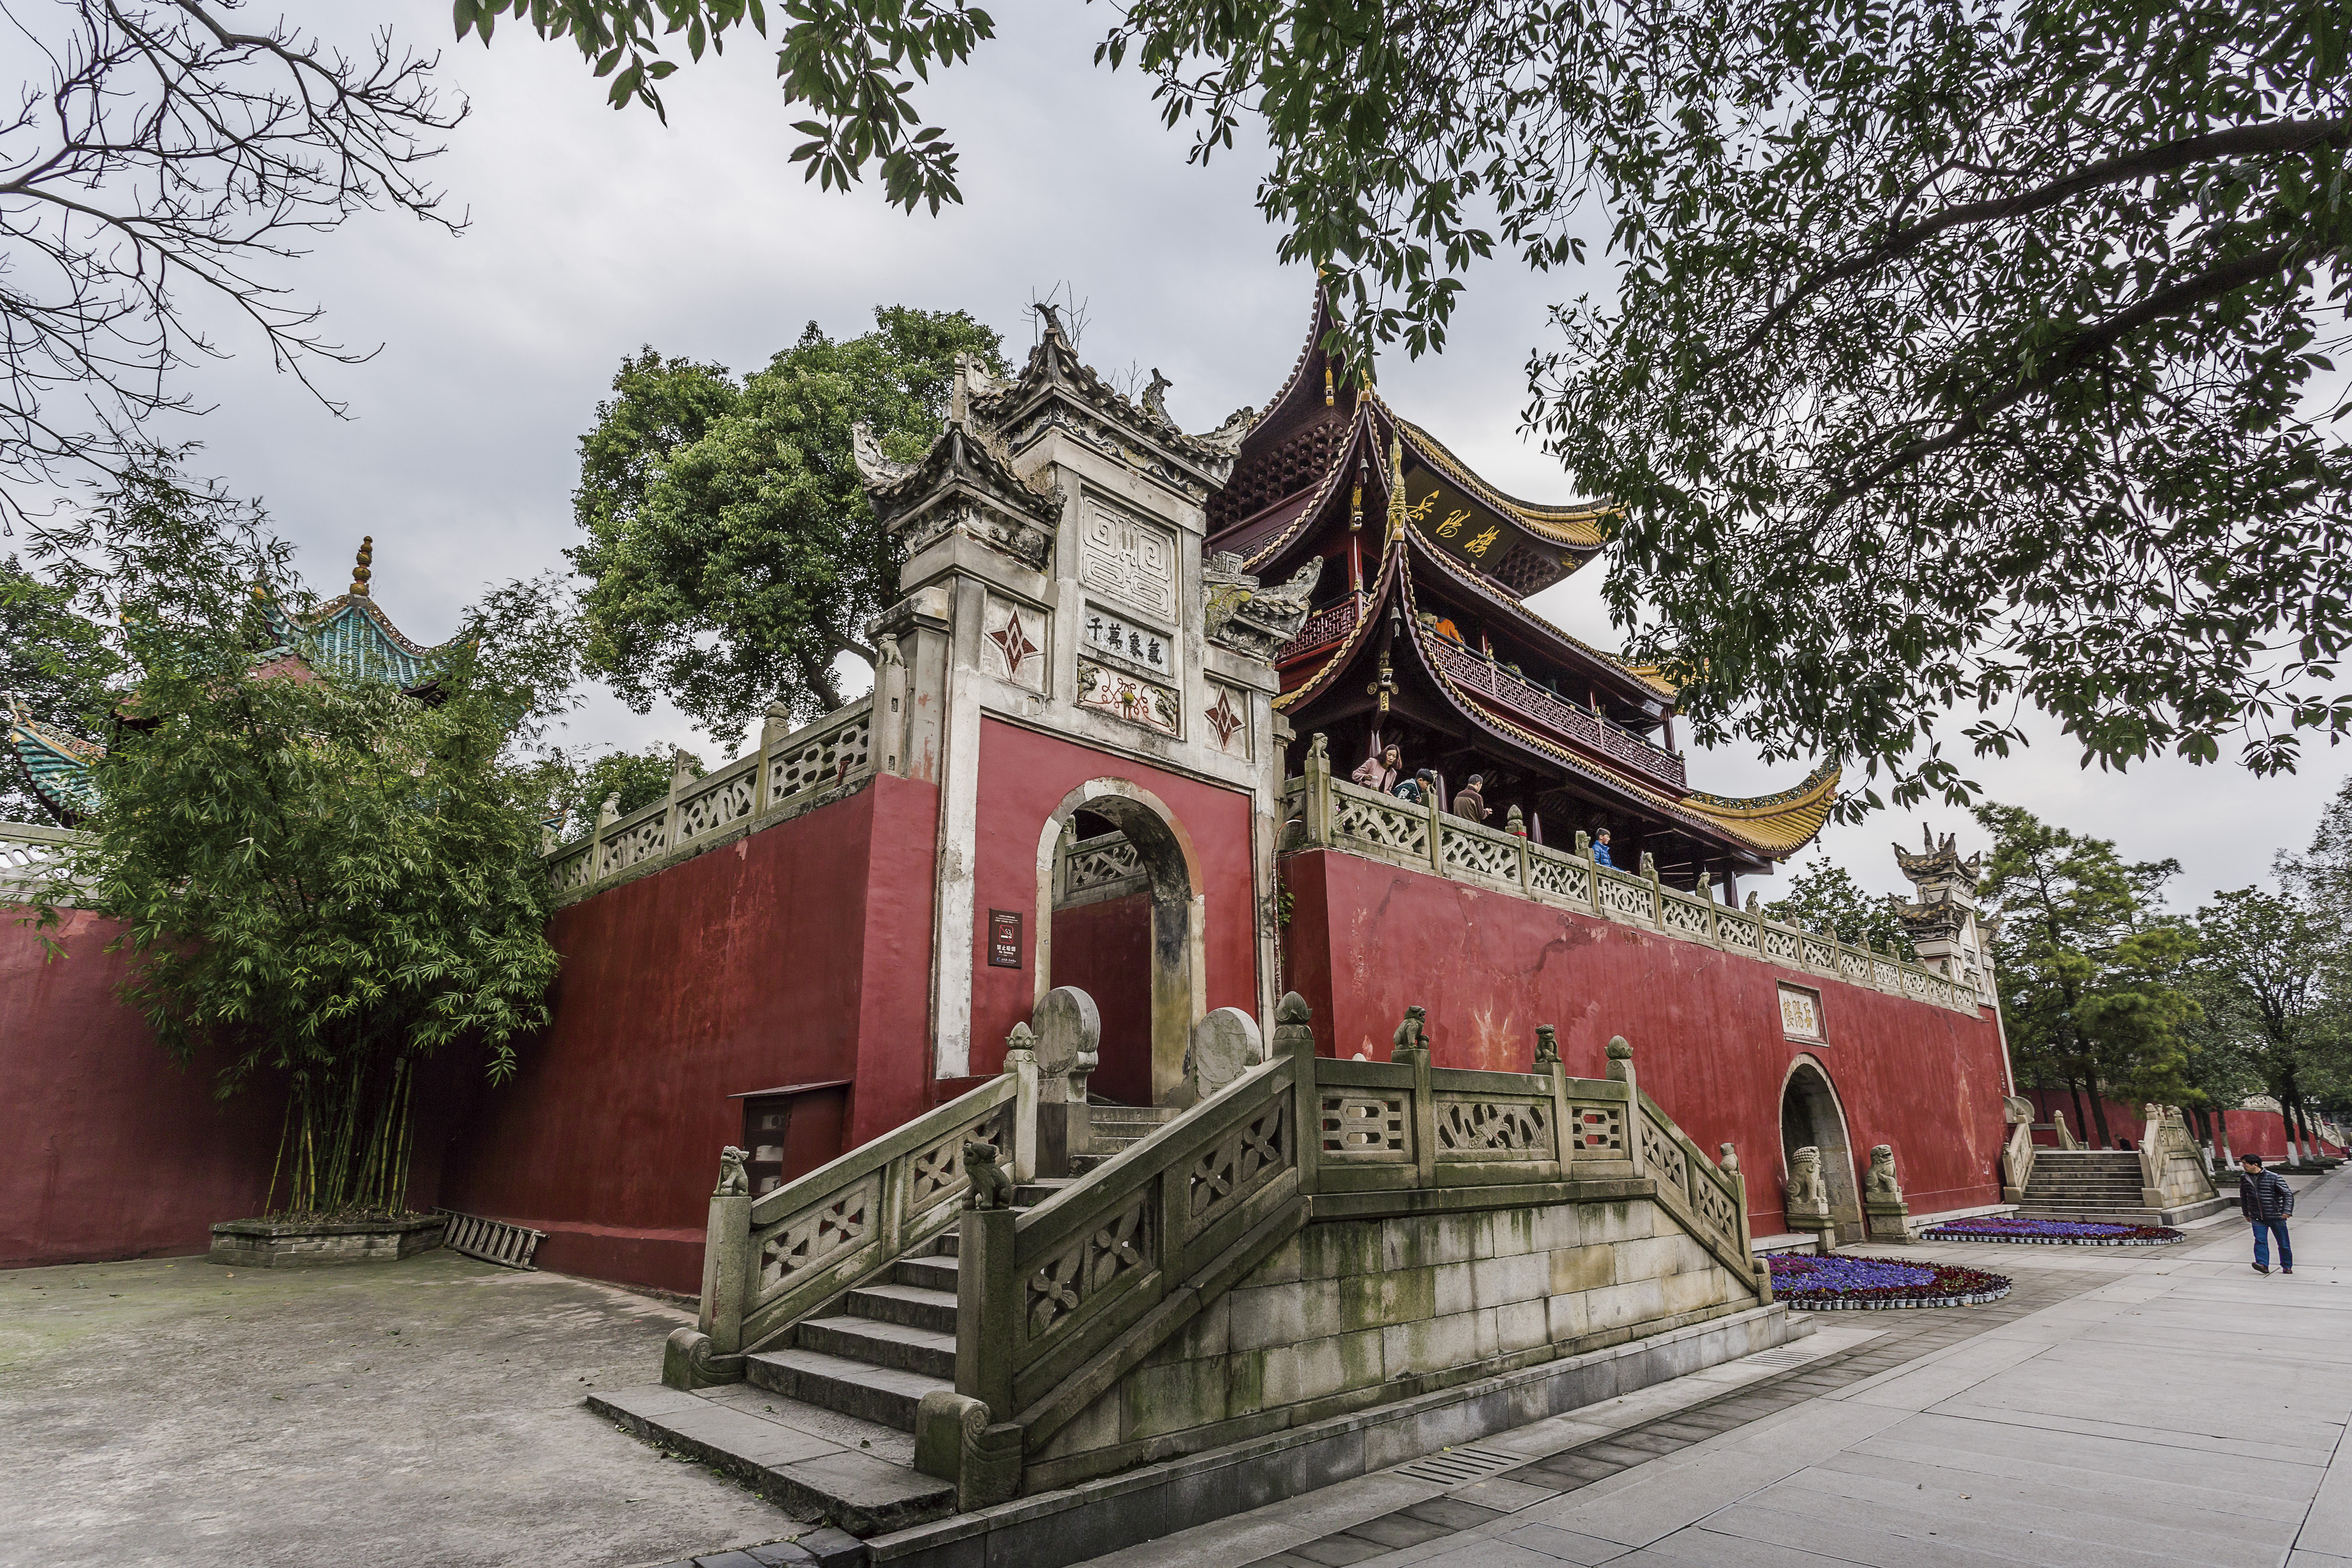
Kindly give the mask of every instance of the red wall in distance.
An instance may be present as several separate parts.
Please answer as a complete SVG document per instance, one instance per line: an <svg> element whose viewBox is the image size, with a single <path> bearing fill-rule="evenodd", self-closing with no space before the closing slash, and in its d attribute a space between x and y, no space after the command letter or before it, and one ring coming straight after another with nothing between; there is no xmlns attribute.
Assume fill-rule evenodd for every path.
<svg viewBox="0 0 2352 1568"><path fill-rule="evenodd" d="M1190 837L1201 864L1207 1010L1231 1005L1256 1016L1255 926L1248 795L1171 774L993 719L982 720L976 830L971 1073L983 1077L1001 1072L1008 1030L1031 1017L1035 1000L1034 920L1038 896L1040 837L1046 821L1072 791L1091 779L1118 776L1155 794ZM1019 910L1024 915L1023 968L991 967L986 962L987 916L992 908ZM1106 1062L1118 1047L1106 1017L1103 1053Z"/></svg>
<svg viewBox="0 0 2352 1568"><path fill-rule="evenodd" d="M1053 984L1084 989L1097 1005L1102 1027L1099 1065L1088 1080L1089 1093L1130 1105L1152 1104L1150 1041L1150 977L1151 901L1148 892L1055 911L1051 958Z"/></svg>
<svg viewBox="0 0 2352 1568"><path fill-rule="evenodd" d="M56 936L66 955L47 963L38 933L16 922L23 909L0 905L0 1099L10 1126L11 1156L0 1165L0 1268L204 1252L212 1223L257 1215L264 1205L284 1103L265 1081L223 1102L212 1096L216 1060L179 1068L156 1044L142 1017L115 998L128 960L103 951L121 927L87 911L66 911Z"/></svg>
<svg viewBox="0 0 2352 1568"><path fill-rule="evenodd" d="M882 775L855 795L558 910L549 934L565 960L545 1036L523 1049L516 1079L482 1095L461 1169L452 1174L450 1205L548 1231L536 1260L546 1268L689 1292L698 1290L708 1205L720 1148L743 1137L740 1093L795 1084L854 1079L845 1144L853 1147L918 1115L931 1103L927 1016L937 787Z"/></svg>
<svg viewBox="0 0 2352 1568"><path fill-rule="evenodd" d="M1735 1143L1748 1177L1751 1223L1759 1236L1784 1229L1780 1114L1783 1080L1801 1054L1821 1062L1843 1102L1859 1187L1872 1144L1891 1143L1911 1212L1919 1215L1998 1204L2005 1064L1993 1014L1965 1015L1342 853L1316 849L1286 858L1281 875L1294 900L1282 982L1311 1005L1319 1051L1386 1060L1393 1029L1409 1004L1427 1007L1435 1066L1526 1072L1533 1058L1535 1025L1553 1023L1570 1075L1605 1077L1607 1039L1627 1037L1641 1087L1711 1155L1722 1141ZM1783 1037L1776 983L1782 977L1821 993L1828 1046L1801 1045Z"/></svg>

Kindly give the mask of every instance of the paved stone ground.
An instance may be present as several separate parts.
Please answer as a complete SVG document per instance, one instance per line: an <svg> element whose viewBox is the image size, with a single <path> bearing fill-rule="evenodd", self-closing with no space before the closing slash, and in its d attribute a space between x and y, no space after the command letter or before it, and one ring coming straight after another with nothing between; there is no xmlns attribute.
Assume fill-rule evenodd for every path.
<svg viewBox="0 0 2352 1568"><path fill-rule="evenodd" d="M229 1269L194 1258L0 1272L0 1428L10 1439L0 1494L0 1563L64 1568L170 1563L174 1568L372 1564L616 1568L796 1536L807 1528L730 1482L625 1436L582 1405L588 1389L643 1384L664 1335L688 1315L656 1300L551 1274L511 1272L437 1250L397 1263L304 1270Z"/></svg>
<svg viewBox="0 0 2352 1568"><path fill-rule="evenodd" d="M2313 1184L2292 1226L2303 1259L2294 1277L2254 1275L2246 1229L2231 1215L2190 1230L2191 1239L2167 1248L2111 1249L1949 1244L1901 1249L1901 1255L1989 1268L2018 1281L2010 1298L1984 1308L1821 1315L1832 1350L1782 1378L1715 1396L1691 1378L1472 1446L1471 1453L1538 1457L1440 1497L1397 1506L1404 1483L1425 1461L1097 1559L1097 1568L1253 1564L1255 1568L1555 1568L1561 1563L1642 1568L1993 1568L1997 1564L2352 1568L2352 1173Z"/></svg>

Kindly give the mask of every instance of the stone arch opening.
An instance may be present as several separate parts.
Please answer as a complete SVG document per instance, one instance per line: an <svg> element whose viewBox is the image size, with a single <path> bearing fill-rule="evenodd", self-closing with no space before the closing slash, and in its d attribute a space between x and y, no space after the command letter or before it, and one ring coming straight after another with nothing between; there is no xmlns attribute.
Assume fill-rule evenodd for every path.
<svg viewBox="0 0 2352 1568"><path fill-rule="evenodd" d="M1098 1064L1088 1086L1095 1095L1126 1104L1178 1104L1192 1027L1206 1013L1199 863L1188 834L1162 801L1129 780L1091 780L1066 797L1045 824L1040 837L1035 994L1067 984L1087 992L1103 1019Z"/></svg>
<svg viewBox="0 0 2352 1568"><path fill-rule="evenodd" d="M1810 1146L1820 1150L1824 1182L1841 1243L1863 1239L1864 1219L1850 1138L1841 1103L1825 1068L1814 1058L1800 1057L1791 1066L1784 1080L1780 1113L1784 1188L1798 1149Z"/></svg>

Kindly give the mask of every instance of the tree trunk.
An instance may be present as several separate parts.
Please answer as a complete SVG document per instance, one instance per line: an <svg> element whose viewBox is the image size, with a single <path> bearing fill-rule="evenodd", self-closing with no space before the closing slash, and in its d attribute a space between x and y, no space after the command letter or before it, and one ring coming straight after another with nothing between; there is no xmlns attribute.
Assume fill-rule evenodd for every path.
<svg viewBox="0 0 2352 1568"><path fill-rule="evenodd" d="M2076 1114L2074 1125L2077 1138L2088 1138L2091 1134L2091 1122L2084 1105L2080 1079L2069 1074L2067 1083Z"/></svg>
<svg viewBox="0 0 2352 1568"><path fill-rule="evenodd" d="M2097 1138L2095 1146L2102 1150L2112 1149L2114 1142L2105 1112L2105 1100L2103 1089L2095 1071L2087 1076L2087 1089L2089 1093L2091 1112L2095 1121Z"/></svg>

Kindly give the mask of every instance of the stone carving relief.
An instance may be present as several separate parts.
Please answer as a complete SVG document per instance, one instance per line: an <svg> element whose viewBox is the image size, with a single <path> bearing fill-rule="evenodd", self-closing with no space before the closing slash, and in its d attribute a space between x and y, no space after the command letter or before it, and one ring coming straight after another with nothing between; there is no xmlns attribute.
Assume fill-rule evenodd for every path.
<svg viewBox="0 0 2352 1568"><path fill-rule="evenodd" d="M1865 1184L1865 1195L1868 1200L1884 1203L1900 1203L1903 1196L1896 1175L1894 1152L1890 1145L1883 1143L1874 1146L1870 1152L1871 1164Z"/></svg>
<svg viewBox="0 0 2352 1568"><path fill-rule="evenodd" d="M1042 694L1046 690L1050 616L1038 609L991 594L985 603L982 637L982 666L990 675Z"/></svg>
<svg viewBox="0 0 2352 1568"><path fill-rule="evenodd" d="M1319 556L1310 559L1287 581L1276 588L1261 588L1257 578L1242 571L1242 556L1220 552L1203 564L1203 634L1212 640L1270 662L1296 637L1305 622L1327 559Z"/></svg>
<svg viewBox="0 0 2352 1568"><path fill-rule="evenodd" d="M1180 701L1175 690L1082 658L1078 662L1078 705L1181 739L1182 723Z"/></svg>
<svg viewBox="0 0 2352 1568"><path fill-rule="evenodd" d="M1185 1063L1186 1080L1201 1099L1208 1099L1235 1080L1264 1057L1262 1039L1255 1019L1238 1008L1223 1007L1212 1011L1193 1026Z"/></svg>
<svg viewBox="0 0 2352 1568"><path fill-rule="evenodd" d="M1148 615L1172 623L1177 608L1178 542L1172 531L1114 508L1098 497L1087 497L1079 541L1079 577L1089 589L1118 599Z"/></svg>
<svg viewBox="0 0 2352 1568"><path fill-rule="evenodd" d="M1790 1223L1803 1229L1802 1219L1815 1219L1827 1224L1832 1213L1818 1146L1799 1147L1792 1154L1785 1205Z"/></svg>
<svg viewBox="0 0 2352 1568"><path fill-rule="evenodd" d="M1824 1040L1818 994L1814 992L1783 984L1778 989L1784 1034L1792 1037L1814 1041Z"/></svg>
<svg viewBox="0 0 2352 1568"><path fill-rule="evenodd" d="M1250 699L1218 682L1211 681L1208 688L1213 695L1202 716L1208 737L1222 752L1244 760L1251 755L1251 739L1247 717Z"/></svg>

